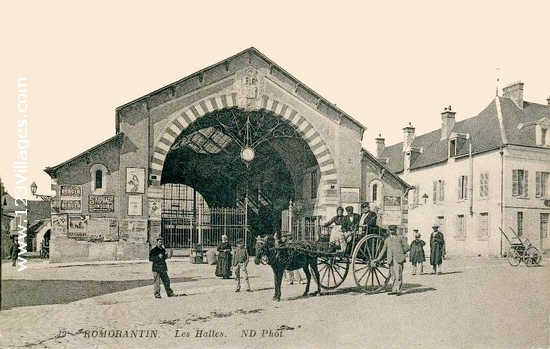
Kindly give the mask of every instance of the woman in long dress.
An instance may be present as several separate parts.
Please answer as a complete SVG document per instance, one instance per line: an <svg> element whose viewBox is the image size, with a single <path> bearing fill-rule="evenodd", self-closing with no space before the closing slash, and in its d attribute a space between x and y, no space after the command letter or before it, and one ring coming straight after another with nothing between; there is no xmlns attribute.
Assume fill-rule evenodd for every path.
<svg viewBox="0 0 550 349"><path fill-rule="evenodd" d="M217 250L219 254L218 257L215 275L224 279L229 279L231 275L231 265L232 259L231 250L231 246L226 235L222 235L222 241L218 245Z"/></svg>

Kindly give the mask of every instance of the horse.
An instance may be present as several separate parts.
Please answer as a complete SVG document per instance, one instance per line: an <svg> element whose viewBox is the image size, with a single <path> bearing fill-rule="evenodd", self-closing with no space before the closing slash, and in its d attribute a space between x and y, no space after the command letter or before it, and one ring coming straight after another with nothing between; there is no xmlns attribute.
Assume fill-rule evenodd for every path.
<svg viewBox="0 0 550 349"><path fill-rule="evenodd" d="M310 243L304 242L294 242L285 244L278 246L274 237L270 235L264 237L257 236L255 247L255 257L254 261L256 265L263 264L269 264L273 271L275 286L275 293L273 297L274 300L280 301L281 297L281 287L283 275L285 270L293 271L302 268L306 276L307 280L306 287L303 296L308 296L310 287L311 277L310 267L313 272L317 283L317 291L311 295L321 295L319 278L320 279L317 263L317 257Z"/></svg>

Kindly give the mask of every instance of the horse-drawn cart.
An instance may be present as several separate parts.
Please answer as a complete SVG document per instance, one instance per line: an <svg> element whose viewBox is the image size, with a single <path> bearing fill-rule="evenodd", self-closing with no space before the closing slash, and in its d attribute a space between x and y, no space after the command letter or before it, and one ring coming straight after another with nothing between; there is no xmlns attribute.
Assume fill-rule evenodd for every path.
<svg viewBox="0 0 550 349"><path fill-rule="evenodd" d="M522 261L529 267L535 266L539 266L542 258L537 248L529 243L526 244L515 232L511 227L510 230L514 233L515 239L513 240L506 235L500 227L499 229L510 245L506 255L508 261L510 265L514 266L518 266Z"/></svg>
<svg viewBox="0 0 550 349"><path fill-rule="evenodd" d="M334 289L342 284L351 270L357 286L366 293L375 293L380 291L389 283L390 271L385 255L379 256L385 244L386 230L375 227L366 234L353 233L348 237L346 251L333 252L328 241L328 231L326 229L318 241L308 241L282 242L270 235L263 237L257 237L255 248L256 252L255 259L256 264L269 264L272 268L274 273L275 287L274 299L280 300L281 294L281 283L284 270L290 270L303 269L307 281L304 295L308 295L312 271L317 283L317 290L316 294L320 294L320 289ZM376 263L370 263L376 260Z"/></svg>
<svg viewBox="0 0 550 349"><path fill-rule="evenodd" d="M356 285L362 290L367 293L375 293L380 291L389 283L390 270L384 258L373 265L369 262L377 258L384 245L384 241L386 236L386 230L376 227L371 227L367 235L363 234L354 233L348 237L346 251L342 252L328 252L328 230L325 230L321 237L321 242L315 243L320 247L318 250L318 267L320 275L320 286L324 289L335 289L343 283L351 269Z"/></svg>

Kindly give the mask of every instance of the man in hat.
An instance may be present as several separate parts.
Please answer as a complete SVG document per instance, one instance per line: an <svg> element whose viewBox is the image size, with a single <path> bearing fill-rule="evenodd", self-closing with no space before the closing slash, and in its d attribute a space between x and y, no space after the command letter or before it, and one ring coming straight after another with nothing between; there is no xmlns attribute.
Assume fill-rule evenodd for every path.
<svg viewBox="0 0 550 349"><path fill-rule="evenodd" d="M403 268L409 247L402 236L397 236L397 227L391 224L388 228L390 235L385 241L384 245L377 258L371 261L371 265L375 265L383 256L385 252L386 254L387 261L390 267L390 273L392 284L392 291L387 294L400 296L403 280Z"/></svg>
<svg viewBox="0 0 550 349"><path fill-rule="evenodd" d="M233 252L232 267L235 273L235 278L237 283L237 287L235 292L239 292L241 287L241 272L243 276L246 283L247 288L246 292L251 292L247 267L249 260L249 256L246 247L244 246L244 242L242 238L238 238L236 242L237 246L235 248Z"/></svg>
<svg viewBox="0 0 550 349"><path fill-rule="evenodd" d="M166 259L168 258L166 251L163 245L163 238L157 238L157 243L155 247L151 249L149 255L149 259L152 263L152 268L154 279L154 295L157 299L161 298L160 289L160 282L162 281L163 284L168 297L174 296L174 293L170 287L170 280L168 276L167 269Z"/></svg>
<svg viewBox="0 0 550 349"><path fill-rule="evenodd" d="M347 241L348 237L357 231L359 227L360 217L358 214L354 213L354 209L353 206L348 206L344 209L346 209L346 215L342 223L342 233L339 237L339 244L342 252L345 252L347 247Z"/></svg>
<svg viewBox="0 0 550 349"><path fill-rule="evenodd" d="M439 276L442 272L441 267L444 255L445 247L445 243L443 233L439 231L439 225L435 224L432 227L433 231L430 237L430 263L433 268L433 274L438 274Z"/></svg>
<svg viewBox="0 0 550 349"><path fill-rule="evenodd" d="M373 230L372 227L377 227L377 214L374 212L370 210L370 206L368 202L364 202L361 206L362 214L360 218L359 228L361 228L363 232L363 233L368 234Z"/></svg>

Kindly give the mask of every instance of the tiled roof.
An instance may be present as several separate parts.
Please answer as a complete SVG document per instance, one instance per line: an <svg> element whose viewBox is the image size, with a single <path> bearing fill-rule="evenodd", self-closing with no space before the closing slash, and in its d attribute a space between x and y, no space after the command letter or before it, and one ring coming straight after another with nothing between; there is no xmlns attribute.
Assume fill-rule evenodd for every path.
<svg viewBox="0 0 550 349"><path fill-rule="evenodd" d="M546 117L550 117L550 106L527 102L523 103L524 108L520 109L510 98L502 97L496 97L487 107L476 116L455 123L451 132L463 134L469 134L473 154L484 152L497 149L506 144L525 146L536 146L534 126L528 126L518 129L520 123L531 123ZM441 140L441 128L422 135L416 135L411 146L415 148L422 148L422 152L411 165L411 170L446 162L448 158L448 139ZM400 173L404 171L404 163L403 142L386 147L380 158L388 159L387 166L393 173ZM468 140L465 145L458 150L457 157L468 155L469 151ZM500 107L502 118L502 129L499 122L497 103Z"/></svg>
<svg viewBox="0 0 550 349"><path fill-rule="evenodd" d="M114 136L96 145L68 160L62 163L52 167L47 167L44 171L51 176L53 174L62 167L72 162L81 158L87 154L93 151L100 149L104 146L109 144L118 142L124 137L124 133L120 132Z"/></svg>
<svg viewBox="0 0 550 349"><path fill-rule="evenodd" d="M375 164L379 167L386 170L386 173L392 177L397 181L405 188L414 188L394 173L385 165L378 160L373 154L366 150L366 149L362 148L361 150L362 156L366 158L371 162Z"/></svg>

